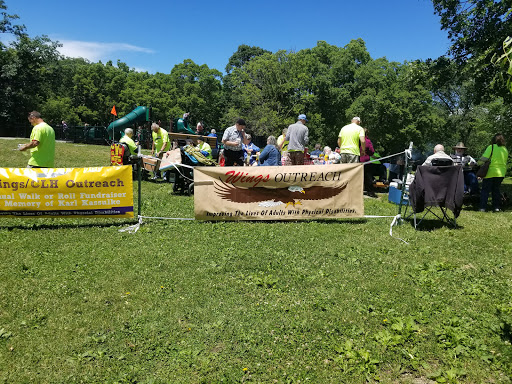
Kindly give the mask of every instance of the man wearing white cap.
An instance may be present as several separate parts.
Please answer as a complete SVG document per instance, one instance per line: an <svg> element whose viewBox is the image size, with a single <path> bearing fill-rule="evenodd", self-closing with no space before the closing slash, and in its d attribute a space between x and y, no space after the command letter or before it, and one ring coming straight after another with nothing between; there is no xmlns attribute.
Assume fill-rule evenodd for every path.
<svg viewBox="0 0 512 384"><path fill-rule="evenodd" d="M308 133L308 128L304 123L308 121L305 114L300 114L296 123L289 126L286 133L285 142L289 140L288 147L288 154L292 165L304 165L304 149L309 140Z"/></svg>
<svg viewBox="0 0 512 384"><path fill-rule="evenodd" d="M361 120L358 116L352 118L351 123L345 126L340 130L338 140L338 145L340 149L341 163L358 163L360 155L365 153L365 136L364 129L360 126Z"/></svg>

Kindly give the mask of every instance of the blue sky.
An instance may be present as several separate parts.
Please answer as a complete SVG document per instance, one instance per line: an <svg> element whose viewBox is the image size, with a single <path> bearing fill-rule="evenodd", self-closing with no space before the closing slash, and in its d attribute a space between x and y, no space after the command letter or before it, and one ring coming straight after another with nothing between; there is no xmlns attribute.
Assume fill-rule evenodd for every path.
<svg viewBox="0 0 512 384"><path fill-rule="evenodd" d="M30 36L45 35L62 43L61 52L68 56L88 58L91 62L112 60L115 64L119 59L135 70L169 73L174 66L189 58L198 64L206 64L223 72L229 58L241 44L253 45L275 52L279 50L298 50L314 47L319 39L343 48L351 39L362 38L372 58L386 57L394 61L435 58L446 53L450 44L446 32L440 30L439 17L434 14L431 0L404 0L328 1L324 0L308 1L299 0L261 1L152 0L140 1L98 0L80 1L48 0L6 0L8 12L20 15L19 22L25 25Z"/></svg>

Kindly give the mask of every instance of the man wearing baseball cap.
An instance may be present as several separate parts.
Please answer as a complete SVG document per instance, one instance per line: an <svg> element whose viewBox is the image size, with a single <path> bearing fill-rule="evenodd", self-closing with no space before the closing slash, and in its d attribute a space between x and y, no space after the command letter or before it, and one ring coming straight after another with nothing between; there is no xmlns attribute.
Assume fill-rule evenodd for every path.
<svg viewBox="0 0 512 384"><path fill-rule="evenodd" d="M286 134L285 141L289 141L288 146L288 154L290 158L292 165L304 165L304 149L309 140L308 133L308 127L304 124L308 121L305 114L300 114L296 123L289 126Z"/></svg>
<svg viewBox="0 0 512 384"><path fill-rule="evenodd" d="M341 163L358 163L360 155L365 153L365 135L364 130L361 126L361 118L356 116L352 118L351 123L345 126L340 130L338 140L338 145L340 149Z"/></svg>

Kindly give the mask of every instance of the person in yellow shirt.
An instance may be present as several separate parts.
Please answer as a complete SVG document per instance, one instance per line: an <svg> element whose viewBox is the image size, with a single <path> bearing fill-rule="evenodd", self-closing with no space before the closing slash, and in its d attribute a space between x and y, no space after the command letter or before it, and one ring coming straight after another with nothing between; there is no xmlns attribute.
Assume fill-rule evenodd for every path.
<svg viewBox="0 0 512 384"><path fill-rule="evenodd" d="M358 163L360 155L365 153L366 146L364 129L361 126L361 119L357 116L352 118L351 123L341 128L338 137L338 146L340 147L341 163Z"/></svg>
<svg viewBox="0 0 512 384"><path fill-rule="evenodd" d="M151 127L153 141L151 155L161 158L165 152L169 150L170 144L168 133L165 129L161 128L157 123L153 123Z"/></svg>
<svg viewBox="0 0 512 384"><path fill-rule="evenodd" d="M19 151L24 151L30 148L31 156L26 167L31 168L45 168L54 167L55 151L55 133L52 127L43 121L40 113L36 111L31 111L28 116L28 120L33 127L30 137L30 143L19 146Z"/></svg>
<svg viewBox="0 0 512 384"><path fill-rule="evenodd" d="M168 133L165 129L161 128L157 123L153 123L151 127L153 141L151 155L157 157L161 159L165 153L170 149L170 143ZM158 179L161 172L157 171L152 179L154 180ZM166 179L167 172L164 172L164 181L168 180Z"/></svg>
<svg viewBox="0 0 512 384"><path fill-rule="evenodd" d="M210 145L202 139L202 137L197 139L198 144L196 147L197 149L201 151L204 156L209 159L212 159L212 150Z"/></svg>
<svg viewBox="0 0 512 384"><path fill-rule="evenodd" d="M126 134L118 141L121 143L125 143L128 147L131 155L137 155L137 145L133 140L132 138L134 133L132 128L126 128L124 132Z"/></svg>

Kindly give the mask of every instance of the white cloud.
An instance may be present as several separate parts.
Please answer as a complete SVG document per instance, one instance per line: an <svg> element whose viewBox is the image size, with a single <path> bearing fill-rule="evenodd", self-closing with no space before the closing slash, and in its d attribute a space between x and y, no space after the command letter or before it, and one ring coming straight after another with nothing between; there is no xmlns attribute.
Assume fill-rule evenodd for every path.
<svg viewBox="0 0 512 384"><path fill-rule="evenodd" d="M153 50L124 43L111 43L91 42L71 40L58 40L63 46L58 48L59 51L62 55L70 57L79 57L95 62L99 60L106 60L111 59L111 57L114 53L123 52L131 52L154 53Z"/></svg>

